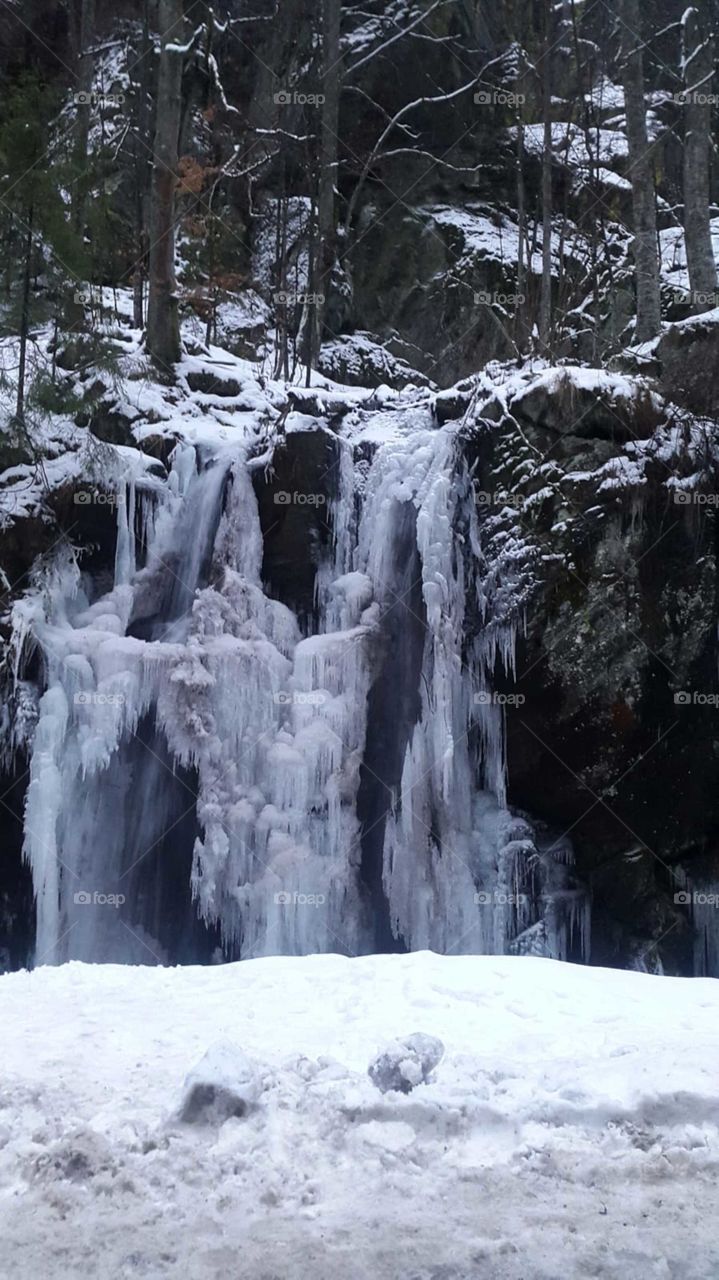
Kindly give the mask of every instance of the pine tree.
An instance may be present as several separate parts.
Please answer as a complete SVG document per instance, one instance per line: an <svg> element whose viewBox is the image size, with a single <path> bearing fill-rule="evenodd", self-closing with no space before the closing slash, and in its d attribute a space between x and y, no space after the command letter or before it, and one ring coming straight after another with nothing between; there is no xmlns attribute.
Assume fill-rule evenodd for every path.
<svg viewBox="0 0 719 1280"><path fill-rule="evenodd" d="M26 432L25 406L28 375L28 344L32 324L47 320L52 313L59 322L86 279L87 263L82 237L73 224L61 194L62 186L71 185L72 165L64 175L61 163L46 164L47 142L59 107L58 97L31 72L19 78L6 95L0 133L0 222L6 259L4 328L19 335L18 377L13 419L14 429ZM34 277L42 270L44 281L42 292L33 288Z"/></svg>

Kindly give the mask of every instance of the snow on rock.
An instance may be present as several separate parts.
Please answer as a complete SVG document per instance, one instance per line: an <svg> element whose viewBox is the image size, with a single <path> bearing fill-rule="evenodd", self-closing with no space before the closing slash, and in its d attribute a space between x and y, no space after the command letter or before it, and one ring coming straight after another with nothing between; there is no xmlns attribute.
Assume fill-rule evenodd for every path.
<svg viewBox="0 0 719 1280"><path fill-rule="evenodd" d="M516 221L504 213L486 205L470 203L461 208L449 205L431 205L420 208L418 212L450 236L455 238L458 255L456 271L461 274L484 262L495 262L514 268L519 258L520 246L520 231ZM586 250L585 238L578 232L561 236L558 230L552 232L552 258L553 270L558 270L562 259L569 260ZM541 275L542 265L541 228L532 224L525 251L528 257L528 270Z"/></svg>
<svg viewBox="0 0 719 1280"><path fill-rule="evenodd" d="M515 415L520 414L528 421L561 433L583 437L600 436L611 439L635 438L637 434L637 418L643 415L642 428L647 431L656 427L662 419L664 402L646 379L577 365L564 365L546 369L529 378L524 372L511 378L500 388L494 389L483 410L495 418L508 409Z"/></svg>
<svg viewBox="0 0 719 1280"><path fill-rule="evenodd" d="M231 1117L242 1117L255 1105L260 1093L260 1084L254 1067L239 1046L229 1041L219 1041L210 1047L201 1060L189 1073L185 1082L178 1118L185 1123L223 1122Z"/></svg>
<svg viewBox="0 0 719 1280"><path fill-rule="evenodd" d="M606 76L600 75L594 85L591 92L584 95L585 100L593 105L597 110L606 112L611 111L624 111L624 91L622 86L616 84Z"/></svg>
<svg viewBox="0 0 719 1280"><path fill-rule="evenodd" d="M368 333L358 332L350 335L341 335L331 341L324 343L320 352L319 365L321 371L341 383L365 387L377 387L382 384L388 384L396 389L411 385L434 385L426 376L415 370L404 360L394 355Z"/></svg>
<svg viewBox="0 0 719 1280"><path fill-rule="evenodd" d="M576 123L558 121L552 123L552 150L571 166L580 168L595 165L609 166L614 162L625 159L628 154L628 145L624 132L617 129L593 128L586 130ZM530 155L541 155L543 147L543 124L524 125L524 147Z"/></svg>
<svg viewBox="0 0 719 1280"><path fill-rule="evenodd" d="M240 1280L397 1280L398 1275L420 1280L626 1280L712 1280L719 1272L716 1224L719 1201L719 982L709 979L674 979L524 957L469 957L416 953L347 959L338 955L264 959L223 966L167 968L70 964L0 977L0 1023L3 1033L0 1127L0 1227L3 1280L137 1280ZM240 1047L262 1070L262 1105L216 1125L167 1124L167 1106L207 1048L220 1040ZM379 1094L365 1070L374 1048L415 1026L447 1047L436 1077L413 1092Z"/></svg>
<svg viewBox="0 0 719 1280"><path fill-rule="evenodd" d="M444 1056L445 1048L440 1039L421 1033L414 1033L403 1039L392 1042L372 1061L368 1069L368 1075L378 1090L383 1094L392 1091L409 1093L419 1084L428 1082L431 1074Z"/></svg>
<svg viewBox="0 0 719 1280"><path fill-rule="evenodd" d="M677 301L690 301L690 287L686 251L684 228L680 226L670 226L659 230L660 255L660 268L663 281L674 288L677 295ZM711 218L710 228L712 244L715 260L719 265L719 218ZM719 299L717 292L700 299L706 311L712 310Z"/></svg>

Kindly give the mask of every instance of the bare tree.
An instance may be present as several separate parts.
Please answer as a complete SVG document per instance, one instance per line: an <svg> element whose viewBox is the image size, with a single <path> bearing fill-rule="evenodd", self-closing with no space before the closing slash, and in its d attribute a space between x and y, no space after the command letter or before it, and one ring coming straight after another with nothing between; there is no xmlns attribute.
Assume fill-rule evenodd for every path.
<svg viewBox="0 0 719 1280"><path fill-rule="evenodd" d="M319 151L319 174L317 212L317 238L314 298L314 354L318 352L321 341L325 309L325 301L329 292L336 255L335 191L337 171L340 83L340 34L341 0L322 0L322 90L323 96Z"/></svg>
<svg viewBox="0 0 719 1280"><path fill-rule="evenodd" d="M146 342L149 353L162 368L168 368L179 360L181 349L174 261L175 251L174 231L179 139L183 58L186 51L181 42L183 22L183 0L159 0L159 16L161 31L161 47L158 78L151 197L149 268L149 291Z"/></svg>
<svg viewBox="0 0 719 1280"><path fill-rule="evenodd" d="M647 133L642 44L638 0L618 0L621 31L621 58L629 157L629 171L632 188L634 247L637 305L636 338L639 343L651 340L660 331L661 319L655 190L654 176Z"/></svg>
<svg viewBox="0 0 719 1280"><path fill-rule="evenodd" d="M715 304L717 277L710 226L711 101L711 89L714 66L713 40L704 25L698 9L691 6L682 17L682 66L684 82L684 151L683 162L684 220L687 261L693 311L702 311Z"/></svg>

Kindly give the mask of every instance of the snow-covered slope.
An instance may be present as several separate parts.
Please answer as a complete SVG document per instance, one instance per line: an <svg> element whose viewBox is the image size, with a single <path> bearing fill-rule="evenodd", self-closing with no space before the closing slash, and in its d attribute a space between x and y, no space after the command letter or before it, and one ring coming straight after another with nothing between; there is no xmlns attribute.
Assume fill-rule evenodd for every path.
<svg viewBox="0 0 719 1280"><path fill-rule="evenodd" d="M184 1280L399 1280L578 1280L585 1277L706 1280L719 1274L717 1236L719 983L578 967L532 958L447 957L419 953L404 956L275 958L219 967L174 969L68 965L0 978L0 1020L4 1035L0 1124L0 1226L3 1280L159 1279L181 1275ZM234 1043L248 1056L255 1079L241 1085L251 1104L244 1117L191 1125L178 1120L184 1080L217 1041ZM377 1092L367 1075L368 1064L390 1039L417 1031L440 1037L447 1050L431 1081L408 1094ZM232 1052L215 1055L224 1072L231 1071Z"/></svg>

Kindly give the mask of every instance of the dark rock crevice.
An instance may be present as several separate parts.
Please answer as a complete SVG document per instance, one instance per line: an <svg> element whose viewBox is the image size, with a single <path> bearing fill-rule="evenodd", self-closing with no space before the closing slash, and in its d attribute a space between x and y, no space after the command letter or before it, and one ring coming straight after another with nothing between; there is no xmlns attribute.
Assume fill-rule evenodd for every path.
<svg viewBox="0 0 719 1280"><path fill-rule="evenodd" d="M394 937L387 900L382 882L384 837L387 819L394 804L400 802L402 768L411 733L420 713L420 677L426 628L421 583L421 570L416 545L416 513L409 503L404 505L398 518L397 555L397 577L384 608L379 642L378 673L369 692L367 715L367 733L357 800L357 813L362 832L361 875L369 896L375 928L376 946L378 951L395 951L405 949Z"/></svg>

